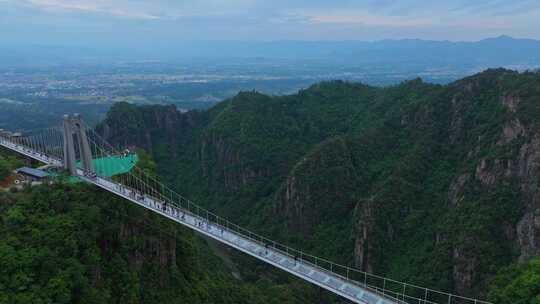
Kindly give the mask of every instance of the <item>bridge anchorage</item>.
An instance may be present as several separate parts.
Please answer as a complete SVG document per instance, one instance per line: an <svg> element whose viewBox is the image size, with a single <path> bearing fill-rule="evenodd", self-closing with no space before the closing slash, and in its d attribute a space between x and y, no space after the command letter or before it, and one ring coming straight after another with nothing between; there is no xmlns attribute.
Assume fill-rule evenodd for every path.
<svg viewBox="0 0 540 304"><path fill-rule="evenodd" d="M0 130L0 146L46 164L65 168L70 174L127 200L135 204L187 227L195 231L247 254L261 261L283 270L355 303L368 304L490 304L490 303L434 290L375 275L317 257L276 242L245 229L224 218L204 209L187 199L136 166L136 158L131 158L125 153L120 153L84 123L79 115L64 116L63 127L46 129L28 136L7 131Z"/></svg>

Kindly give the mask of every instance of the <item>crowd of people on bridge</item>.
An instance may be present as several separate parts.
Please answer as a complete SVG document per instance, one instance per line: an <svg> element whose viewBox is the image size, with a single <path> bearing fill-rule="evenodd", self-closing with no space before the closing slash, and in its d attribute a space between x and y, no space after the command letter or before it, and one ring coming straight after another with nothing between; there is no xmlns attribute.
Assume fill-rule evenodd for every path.
<svg viewBox="0 0 540 304"><path fill-rule="evenodd" d="M58 159L55 159L39 151L34 150L24 145L22 145L8 141L6 142L10 144L13 146L13 147L24 152L25 153L33 155L38 157L42 160L44 160L48 162L58 161Z"/></svg>
<svg viewBox="0 0 540 304"><path fill-rule="evenodd" d="M141 191L121 184L115 183L115 190L122 194L147 206L155 210L159 210L161 212L178 219L185 221L185 212L179 208L174 206L170 206L168 202L155 198ZM204 219L193 216L195 225L200 229L203 230L211 231L211 227L210 222ZM263 254L267 256L269 253L270 244L265 242L264 246L264 250L259 252L260 256ZM98 176L95 173L90 171L84 171L85 176L94 179ZM292 259L294 263L294 267L298 265L298 258L295 254ZM224 228L218 225L216 226L219 230L222 237L224 233Z"/></svg>
<svg viewBox="0 0 540 304"><path fill-rule="evenodd" d="M83 176L87 178L89 178L93 180L97 179L97 173L90 170L83 170Z"/></svg>

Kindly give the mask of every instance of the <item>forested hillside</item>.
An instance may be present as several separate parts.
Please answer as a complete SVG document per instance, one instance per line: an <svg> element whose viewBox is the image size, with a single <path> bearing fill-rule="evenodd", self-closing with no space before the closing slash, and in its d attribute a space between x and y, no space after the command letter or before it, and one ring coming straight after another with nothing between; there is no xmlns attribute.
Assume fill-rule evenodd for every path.
<svg viewBox="0 0 540 304"><path fill-rule="evenodd" d="M531 72L521 73L500 69L484 72L444 86L428 84L417 78L395 86L382 88L338 81L320 83L291 96L268 96L253 92L245 92L206 111L181 114L174 107L117 105L112 108L107 118L97 129L111 141L121 146L136 146L150 151L156 160L159 174L183 194L241 224L295 246L336 261L397 279L471 296L486 297L492 281L509 283L513 280L507 272L498 280L493 278L505 267L517 263L525 263L515 269L525 268L529 259L540 254L540 74ZM504 303L502 294L489 293L493 300Z"/></svg>
<svg viewBox="0 0 540 304"><path fill-rule="evenodd" d="M233 277L221 261L215 256L205 242L186 229L143 210L92 186L57 183L53 185L37 186L20 191L0 191L0 303L4 304L51 303L248 303L306 303L309 293L291 295L289 286L270 284L264 280L248 283Z"/></svg>
<svg viewBox="0 0 540 304"><path fill-rule="evenodd" d="M22 161L13 156L8 154L4 154L4 155L0 154L0 181L4 180L7 177L11 174L11 171L22 165Z"/></svg>

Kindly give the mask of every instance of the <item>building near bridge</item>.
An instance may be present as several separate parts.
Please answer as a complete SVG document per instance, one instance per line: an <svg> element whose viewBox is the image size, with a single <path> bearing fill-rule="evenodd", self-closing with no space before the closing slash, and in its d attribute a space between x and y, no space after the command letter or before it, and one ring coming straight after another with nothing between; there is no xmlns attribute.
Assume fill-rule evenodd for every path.
<svg viewBox="0 0 540 304"><path fill-rule="evenodd" d="M49 173L45 172L45 171L28 167L23 167L16 169L15 172L17 175L17 180L21 183L28 183L41 182L48 178L49 178Z"/></svg>

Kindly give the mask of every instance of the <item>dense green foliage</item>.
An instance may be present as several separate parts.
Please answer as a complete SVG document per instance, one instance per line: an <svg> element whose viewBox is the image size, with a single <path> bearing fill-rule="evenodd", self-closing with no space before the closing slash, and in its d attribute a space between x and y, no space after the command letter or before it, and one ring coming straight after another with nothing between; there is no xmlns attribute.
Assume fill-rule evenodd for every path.
<svg viewBox="0 0 540 304"><path fill-rule="evenodd" d="M7 177L11 172L13 170L22 165L22 162L18 159L16 157L4 155L0 155L0 180L1 180Z"/></svg>
<svg viewBox="0 0 540 304"><path fill-rule="evenodd" d="M536 191L522 187L540 177L520 174L516 165L534 161L523 156L536 153L534 137L540 128L540 75L536 73L519 73L500 69L487 71L445 86L427 84L418 79L390 87L380 88L337 81L315 85L294 95L273 97L253 92L244 92L204 112L177 113L171 108L154 106L136 107L121 103L113 107L99 130L115 143L138 146L152 152L160 175L185 195L234 220L266 235L344 264L353 265L398 279L473 296L485 296L489 279L521 254L516 242L515 227L523 215L536 207L529 204Z"/></svg>
<svg viewBox="0 0 540 304"><path fill-rule="evenodd" d="M0 159L0 180L5 178L9 175L11 167L10 165L5 159L1 158Z"/></svg>
<svg viewBox="0 0 540 304"><path fill-rule="evenodd" d="M491 292L488 294L489 300L496 304L514 303L519 304L540 304L540 257L531 259L528 263L521 265L514 265L501 271L493 281L491 288Z"/></svg>
<svg viewBox="0 0 540 304"><path fill-rule="evenodd" d="M386 89L338 81L320 83L291 96L270 96L247 91L206 111L179 113L174 106L135 106L124 103L116 104L97 130L120 148L135 146L151 153L138 152L144 172L158 175L184 195L244 226L322 257L401 280L478 297L488 296L496 303L537 303L538 259L500 271L528 254L540 251L537 244L527 244L527 239L536 239L535 230L516 232L524 219L535 218L538 196L540 141L540 74L519 72L490 70L445 86L426 84L418 78ZM216 249L182 228L88 186L56 184L51 187L35 187L19 193L1 193L0 204L2 219L0 246L0 300L9 303L182 303L331 303L341 301L238 253ZM241 281L231 277L236 262Z"/></svg>
<svg viewBox="0 0 540 304"><path fill-rule="evenodd" d="M302 296L287 297L286 287L275 285L270 286L265 281L249 284L234 279L201 239L195 237L193 233L171 222L152 215L124 201L94 187L85 185L54 184L50 186L36 186L17 193L0 192L0 303L12 304L81 303L303 303Z"/></svg>

